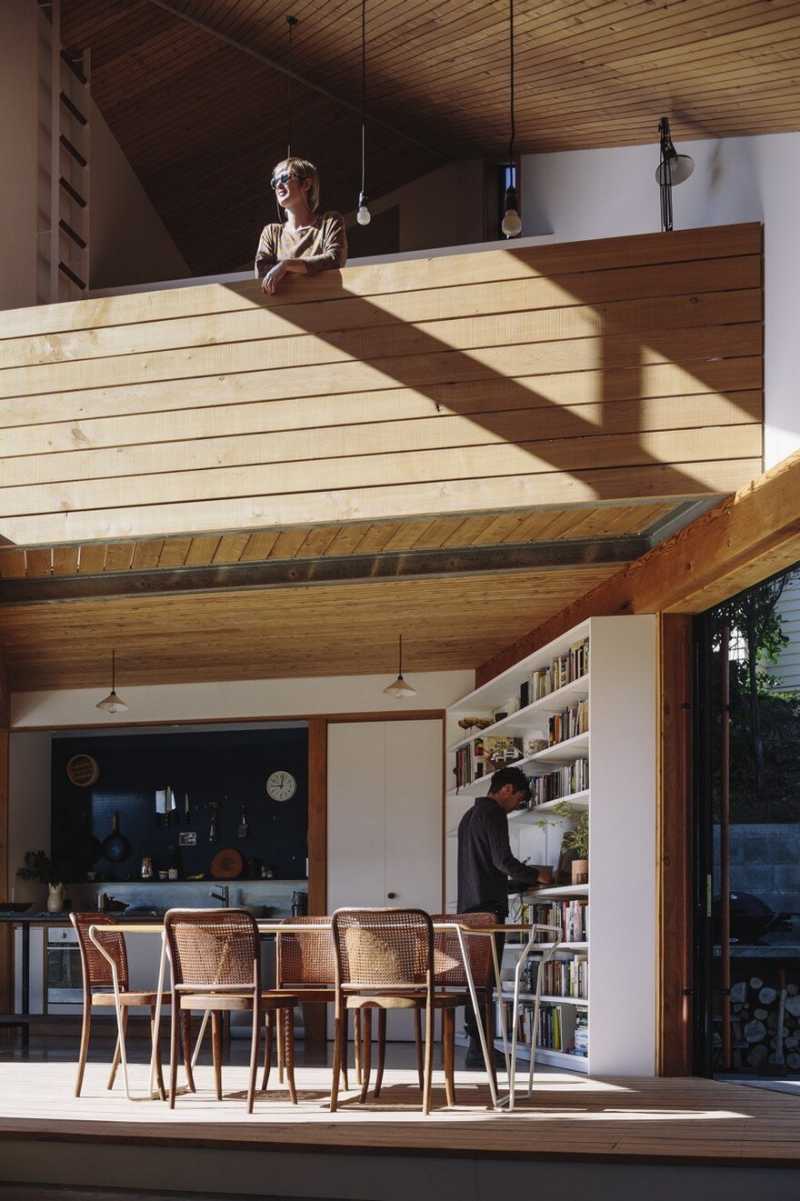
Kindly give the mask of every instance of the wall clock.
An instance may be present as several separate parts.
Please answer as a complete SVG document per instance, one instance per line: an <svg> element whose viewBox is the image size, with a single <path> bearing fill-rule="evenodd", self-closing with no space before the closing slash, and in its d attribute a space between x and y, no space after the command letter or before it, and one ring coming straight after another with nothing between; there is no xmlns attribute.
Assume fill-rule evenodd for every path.
<svg viewBox="0 0 800 1201"><path fill-rule="evenodd" d="M266 780L266 793L272 800L283 802L290 800L294 795L297 789L297 783L293 775L287 771L273 771Z"/></svg>

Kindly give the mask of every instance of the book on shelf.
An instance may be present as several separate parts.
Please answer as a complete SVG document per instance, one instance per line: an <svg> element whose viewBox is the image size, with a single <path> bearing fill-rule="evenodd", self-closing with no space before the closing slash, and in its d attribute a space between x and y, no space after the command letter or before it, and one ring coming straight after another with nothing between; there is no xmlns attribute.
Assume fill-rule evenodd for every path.
<svg viewBox="0 0 800 1201"><path fill-rule="evenodd" d="M545 963L534 960L528 962L534 965L530 974L531 992L535 991L538 972L542 972L542 984L541 991L543 995L565 997L576 999L588 999L588 959L584 956L577 956L566 960L551 960Z"/></svg>
<svg viewBox="0 0 800 1201"><path fill-rule="evenodd" d="M588 1013L579 1011L576 1015L574 1031L574 1042L573 1053L577 1055L588 1056L589 1050L589 1022Z"/></svg>
<svg viewBox="0 0 800 1201"><path fill-rule="evenodd" d="M536 900L527 900L520 894L513 896L509 919L511 923L527 925L536 924L550 927L559 932L552 936L542 934L538 941L544 942L559 941L573 943L584 943L589 941L589 902L584 899L570 899L546 901Z"/></svg>
<svg viewBox="0 0 800 1201"><path fill-rule="evenodd" d="M550 772L532 778L530 808L586 790L589 786L589 758L581 757Z"/></svg>
<svg viewBox="0 0 800 1201"><path fill-rule="evenodd" d="M547 1002L540 1006L537 1049L554 1051L567 1055L588 1056L588 1014L583 1011L576 1011L574 1007ZM520 1027L518 1031L518 1037L529 1046L532 1040L533 1024L533 1003L526 1002L520 1014Z"/></svg>
<svg viewBox="0 0 800 1201"><path fill-rule="evenodd" d="M530 674L528 695L531 702L542 699L554 691L585 676L589 670L589 638L587 637L575 643L570 647L567 653L554 658L549 666L535 670Z"/></svg>
<svg viewBox="0 0 800 1201"><path fill-rule="evenodd" d="M551 715L548 720L548 745L552 746L583 733L588 732L589 726L589 706L587 698L567 707L559 713Z"/></svg>

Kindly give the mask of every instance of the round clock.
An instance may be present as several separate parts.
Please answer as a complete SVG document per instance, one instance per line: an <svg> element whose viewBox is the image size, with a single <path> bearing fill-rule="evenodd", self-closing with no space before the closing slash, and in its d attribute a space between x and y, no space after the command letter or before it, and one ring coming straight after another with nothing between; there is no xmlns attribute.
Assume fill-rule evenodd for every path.
<svg viewBox="0 0 800 1201"><path fill-rule="evenodd" d="M297 784L293 774L280 770L270 774L266 782L266 791L268 796L275 801L284 802L290 800L296 792Z"/></svg>

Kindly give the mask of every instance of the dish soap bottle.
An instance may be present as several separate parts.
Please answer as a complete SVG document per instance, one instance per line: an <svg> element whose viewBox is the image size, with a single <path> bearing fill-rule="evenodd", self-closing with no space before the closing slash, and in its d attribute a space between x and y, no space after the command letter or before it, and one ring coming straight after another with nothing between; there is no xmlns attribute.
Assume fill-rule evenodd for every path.
<svg viewBox="0 0 800 1201"><path fill-rule="evenodd" d="M245 839L248 837L249 829L247 817L246 807L243 802L240 807L240 814L237 829L237 837L240 839Z"/></svg>

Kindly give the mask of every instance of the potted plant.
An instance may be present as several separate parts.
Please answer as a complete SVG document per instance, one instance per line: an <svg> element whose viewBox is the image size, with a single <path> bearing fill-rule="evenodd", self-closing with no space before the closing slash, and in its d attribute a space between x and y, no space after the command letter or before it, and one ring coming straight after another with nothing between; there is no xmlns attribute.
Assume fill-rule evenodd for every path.
<svg viewBox="0 0 800 1201"><path fill-rule="evenodd" d="M64 908L64 885L61 878L62 874L60 870L43 850L25 852L23 867L18 868L17 875L20 879L40 881L48 886L48 893L46 905L48 912L62 912Z"/></svg>
<svg viewBox="0 0 800 1201"><path fill-rule="evenodd" d="M562 840L562 850L571 855L571 884L583 884L589 881L589 816L588 809L576 810L567 801L555 807L554 812L561 817L575 818L575 826L564 833Z"/></svg>

